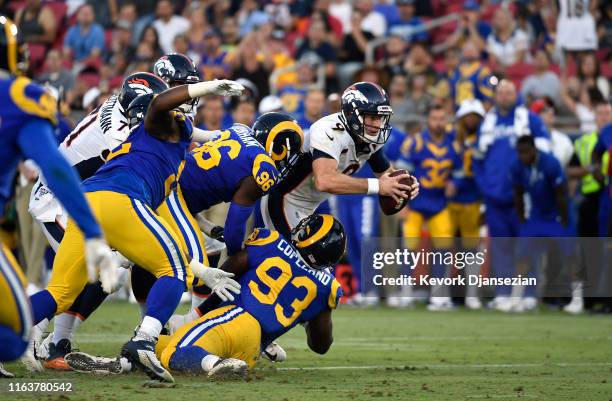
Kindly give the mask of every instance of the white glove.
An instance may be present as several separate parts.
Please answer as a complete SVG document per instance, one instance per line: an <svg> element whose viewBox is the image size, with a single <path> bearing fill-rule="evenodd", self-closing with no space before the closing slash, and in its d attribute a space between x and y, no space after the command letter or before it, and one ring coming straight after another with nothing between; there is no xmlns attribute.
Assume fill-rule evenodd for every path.
<svg viewBox="0 0 612 401"><path fill-rule="evenodd" d="M132 262L123 255L118 251L117 250L113 250L118 266L124 269L130 269L135 264Z"/></svg>
<svg viewBox="0 0 612 401"><path fill-rule="evenodd" d="M189 95L192 99L207 95L226 96L240 96L245 89L244 86L234 81L225 79L223 80L217 80L194 83L188 85L188 91Z"/></svg>
<svg viewBox="0 0 612 401"><path fill-rule="evenodd" d="M232 301L235 299L232 293L240 294L240 284L231 278L234 274L216 268L208 267L194 260L191 261L190 266L194 274L194 276L204 281L204 284L208 286L215 293L220 297L222 301Z"/></svg>
<svg viewBox="0 0 612 401"><path fill-rule="evenodd" d="M105 292L110 294L118 281L117 273L118 263L114 253L107 244L103 238L96 238L87 240L85 244L85 256L89 283L95 283L98 279L98 271L99 273L99 279Z"/></svg>

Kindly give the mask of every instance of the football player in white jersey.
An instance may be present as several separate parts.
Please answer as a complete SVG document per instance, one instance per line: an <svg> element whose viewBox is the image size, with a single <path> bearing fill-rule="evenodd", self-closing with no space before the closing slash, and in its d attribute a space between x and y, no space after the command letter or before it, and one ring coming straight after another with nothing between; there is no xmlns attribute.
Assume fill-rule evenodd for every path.
<svg viewBox="0 0 612 401"><path fill-rule="evenodd" d="M333 194L379 194L393 197L398 202L403 198L413 198L417 196L419 185L416 179L410 187L399 182L408 176L407 174L392 177L388 174L393 171L382 150L389 136L391 128L389 122L392 112L386 92L378 85L368 82L358 82L346 89L341 98L341 111L322 118L313 124L305 137L304 148L304 156L298 162L292 175L282 182L261 201L261 213L265 226L278 231L285 235L304 218L312 214L319 205ZM350 177L368 161L377 178L366 179Z"/></svg>

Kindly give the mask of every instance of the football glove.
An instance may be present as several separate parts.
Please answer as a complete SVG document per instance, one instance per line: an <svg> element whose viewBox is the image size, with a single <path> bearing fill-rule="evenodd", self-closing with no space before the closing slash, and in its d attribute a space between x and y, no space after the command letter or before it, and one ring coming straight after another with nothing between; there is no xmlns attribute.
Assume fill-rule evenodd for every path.
<svg viewBox="0 0 612 401"><path fill-rule="evenodd" d="M225 80L217 80L201 82L190 84L187 86L189 96L193 99L198 97L210 95L223 96L237 96L241 95L245 88L240 84L234 81L223 79Z"/></svg>
<svg viewBox="0 0 612 401"><path fill-rule="evenodd" d="M196 278L203 280L204 284L220 297L222 301L232 301L235 299L233 294L240 294L240 284L231 278L235 275L217 268L208 267L194 260L189 264Z"/></svg>
<svg viewBox="0 0 612 401"><path fill-rule="evenodd" d="M118 279L116 270L118 267L118 263L114 253L107 244L104 239L100 238L86 240L85 247L85 256L89 283L95 283L98 279L98 274L103 289L106 293L110 294L115 286Z"/></svg>

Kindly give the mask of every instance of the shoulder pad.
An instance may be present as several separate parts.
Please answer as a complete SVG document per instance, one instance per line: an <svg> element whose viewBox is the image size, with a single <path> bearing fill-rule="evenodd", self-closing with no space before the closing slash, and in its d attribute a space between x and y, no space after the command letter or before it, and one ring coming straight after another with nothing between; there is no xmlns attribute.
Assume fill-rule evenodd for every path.
<svg viewBox="0 0 612 401"><path fill-rule="evenodd" d="M331 310L336 309L339 302L343 294L341 286L338 281L334 278L331 283L331 287L330 292L328 299L328 306Z"/></svg>
<svg viewBox="0 0 612 401"><path fill-rule="evenodd" d="M273 160L264 152L257 154L253 162L252 175L260 189L265 193L267 192L277 184L279 180L279 173Z"/></svg>
<svg viewBox="0 0 612 401"><path fill-rule="evenodd" d="M280 235L277 231L273 231L265 228L256 228L250 235L245 242L245 245L254 246L260 246L267 245L277 240Z"/></svg>
<svg viewBox="0 0 612 401"><path fill-rule="evenodd" d="M19 109L25 113L39 117L51 121L54 125L57 124L57 101L44 88L37 84L33 83L28 79L24 77L17 77L12 83L10 87L9 94L12 101Z"/></svg>

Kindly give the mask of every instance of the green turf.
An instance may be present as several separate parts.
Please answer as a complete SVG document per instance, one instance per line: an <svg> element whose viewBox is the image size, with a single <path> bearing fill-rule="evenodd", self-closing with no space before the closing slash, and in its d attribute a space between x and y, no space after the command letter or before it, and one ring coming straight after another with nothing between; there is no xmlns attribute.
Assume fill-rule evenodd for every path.
<svg viewBox="0 0 612 401"><path fill-rule="evenodd" d="M37 395L38 400L94 400L98 401L165 400L267 400L276 401L291 400L325 401L342 400L547 400L612 400L612 318L603 316L568 316L558 312L541 312L519 315L507 315L486 311L481 312L459 311L447 313L432 313L424 310L352 309L345 307L334 313L334 344L328 355L320 356L307 350L303 330L299 327L279 340L288 352L288 361L282 364L261 363L246 382L211 382L204 378L175 375L178 384L174 389L143 388L146 377L140 374L107 377L82 375L73 372L30 375L18 364L11 364L6 367L27 380L67 379L74 382L74 390L71 394ZM135 306L117 302L105 304L81 329L77 337L78 345L82 351L105 355L114 355L137 323L138 312ZM35 398L31 395L21 398L6 392L7 381L3 380L0 400Z"/></svg>

